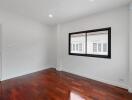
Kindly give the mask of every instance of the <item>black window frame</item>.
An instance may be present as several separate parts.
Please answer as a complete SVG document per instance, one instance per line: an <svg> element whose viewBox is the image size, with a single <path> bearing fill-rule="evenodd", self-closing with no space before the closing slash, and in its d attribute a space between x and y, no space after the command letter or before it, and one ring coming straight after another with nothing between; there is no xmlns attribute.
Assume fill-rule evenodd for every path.
<svg viewBox="0 0 132 100"><path fill-rule="evenodd" d="M103 58L107 58L111 59L111 27L106 27L108 28L103 28L90 30L75 32L69 33L69 52L68 50L69 55L81 56L94 57ZM92 54L86 54L88 53L84 54L76 53L71 53L71 35L78 34L82 34L80 33L84 34L85 32L86 36L86 43L85 44L87 45L87 33L98 32L100 31L108 31L108 55L104 55ZM86 50L85 50L87 53L87 46L85 48Z"/></svg>

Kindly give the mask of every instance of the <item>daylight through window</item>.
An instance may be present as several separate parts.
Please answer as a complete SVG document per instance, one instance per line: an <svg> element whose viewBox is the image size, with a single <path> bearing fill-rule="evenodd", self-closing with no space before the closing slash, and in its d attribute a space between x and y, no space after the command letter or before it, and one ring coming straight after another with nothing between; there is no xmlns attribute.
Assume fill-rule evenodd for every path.
<svg viewBox="0 0 132 100"><path fill-rule="evenodd" d="M103 29L99 29L86 31L80 32L70 33L69 36L69 54L73 55L86 56L100 57L109 58L111 57L111 28L105 28Z"/></svg>

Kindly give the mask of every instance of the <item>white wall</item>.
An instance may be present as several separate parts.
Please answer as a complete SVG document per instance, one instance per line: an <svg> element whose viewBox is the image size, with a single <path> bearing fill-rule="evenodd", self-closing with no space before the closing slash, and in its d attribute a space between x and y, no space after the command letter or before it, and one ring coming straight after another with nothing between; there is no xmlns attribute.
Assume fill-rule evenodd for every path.
<svg viewBox="0 0 132 100"><path fill-rule="evenodd" d="M128 75L128 30L128 14L129 12L127 7L121 7L123 8L114 9L108 12L103 12L99 14L92 15L86 18L76 21L68 23L58 25L57 29L55 26L51 27L41 24L36 21L4 11L0 11L0 32L2 33L0 36L2 36L0 40L2 44L1 48L2 52L2 80L3 80L23 75L41 70L46 68L58 66L57 69L66 71L86 77L104 82L125 88L127 88L128 84L128 77L129 75L132 76L131 60L132 54L131 54L129 62L130 62L130 74ZM72 56L68 55L68 33L71 32L87 30L99 28L103 28L105 27L112 27L112 59L95 58L91 57ZM130 86L129 90L132 90L132 77L130 77ZM129 51L132 51L131 40L131 35L130 38L130 47L131 47ZM130 19L132 17L132 13L130 13ZM130 22L132 23L132 18ZM132 33L132 29L131 31L130 33ZM57 52L56 50L57 47Z"/></svg>
<svg viewBox="0 0 132 100"><path fill-rule="evenodd" d="M50 26L50 34L48 34L48 38L47 41L49 41L49 45L48 43L49 46L47 48L49 53L48 54L49 56L48 57L49 63L52 68L56 68L57 66L57 29L56 25L54 26Z"/></svg>
<svg viewBox="0 0 132 100"><path fill-rule="evenodd" d="M26 18L22 16L15 15L15 14L3 11L0 11L0 23L2 26L2 80L8 79L14 77L15 77L33 72L41 70L47 68L51 67L56 66L56 63L54 62L55 56L53 51L48 49L51 48L55 45L53 41L55 40L52 29L45 25L43 25L36 21Z"/></svg>
<svg viewBox="0 0 132 100"><path fill-rule="evenodd" d="M129 57L129 91L132 92L132 4L130 5L129 16L129 21L130 19L129 23L130 21L129 26L130 24L129 31L130 29L129 36L129 54L130 52Z"/></svg>
<svg viewBox="0 0 132 100"><path fill-rule="evenodd" d="M59 46L58 53L58 58L59 66L57 69L63 70L89 78L101 81L107 83L111 84L125 88L128 88L128 7L122 7L120 8L114 9L110 11L106 12L99 13L88 17L87 18L72 22L63 24L60 24L58 27L58 48ZM87 30L100 28L104 28L106 27L111 27L112 29L112 34L111 32L112 38L112 58L110 59L97 58L89 57L73 56L68 55L68 34L69 32L73 32Z"/></svg>
<svg viewBox="0 0 132 100"><path fill-rule="evenodd" d="M0 79L1 81L2 73L2 55L1 57L2 53L2 44L1 46L2 42L2 35L1 24L0 26Z"/></svg>

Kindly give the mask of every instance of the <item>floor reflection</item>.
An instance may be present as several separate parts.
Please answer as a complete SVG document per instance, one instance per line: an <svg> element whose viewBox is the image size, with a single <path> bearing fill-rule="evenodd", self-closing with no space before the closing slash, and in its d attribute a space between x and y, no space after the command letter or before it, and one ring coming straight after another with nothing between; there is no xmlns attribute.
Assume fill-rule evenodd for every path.
<svg viewBox="0 0 132 100"><path fill-rule="evenodd" d="M70 94L70 100L87 100L85 98L79 95L79 93L71 91Z"/></svg>
<svg viewBox="0 0 132 100"><path fill-rule="evenodd" d="M0 100L132 100L132 95L128 93L128 91L127 90L116 87L102 83L92 80L83 78L75 75L64 72L59 72L53 69L49 69L44 71L43 71L32 74L27 75L19 77L4 81L2 81L2 83L0 86L1 90L0 88Z"/></svg>

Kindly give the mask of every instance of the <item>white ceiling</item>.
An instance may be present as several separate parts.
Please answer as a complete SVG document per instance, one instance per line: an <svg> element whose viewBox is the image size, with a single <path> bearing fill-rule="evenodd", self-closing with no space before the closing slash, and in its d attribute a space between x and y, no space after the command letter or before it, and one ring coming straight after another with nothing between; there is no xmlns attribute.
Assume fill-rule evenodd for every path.
<svg viewBox="0 0 132 100"><path fill-rule="evenodd" d="M0 0L0 9L4 9L4 10L19 14L20 15L21 15L32 18L33 19L40 21L47 24L53 24L60 23L68 21L82 17L86 16L90 14L99 12L113 8L125 5L131 2L132 0L95 0L94 2L90 2L90 0ZM52 19L47 16L51 13L54 17Z"/></svg>

